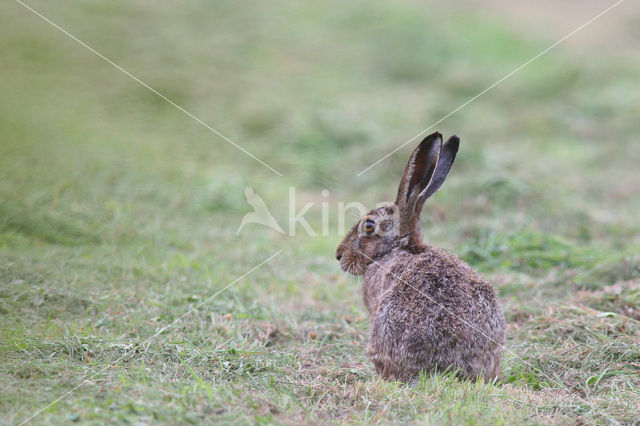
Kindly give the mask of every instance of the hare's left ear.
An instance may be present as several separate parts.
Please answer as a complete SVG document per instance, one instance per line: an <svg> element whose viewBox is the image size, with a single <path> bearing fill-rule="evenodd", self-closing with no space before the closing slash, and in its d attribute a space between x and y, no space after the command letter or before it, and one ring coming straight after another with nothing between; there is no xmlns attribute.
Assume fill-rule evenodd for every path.
<svg viewBox="0 0 640 426"><path fill-rule="evenodd" d="M426 137L413 152L407 164L401 181L398 190L396 201L395 203L399 210L400 218L400 235L409 233L413 228L412 224L415 218L419 216L419 212L424 201L420 202L421 194L425 194L428 189L433 176L435 174L442 145L442 135L437 132Z"/></svg>

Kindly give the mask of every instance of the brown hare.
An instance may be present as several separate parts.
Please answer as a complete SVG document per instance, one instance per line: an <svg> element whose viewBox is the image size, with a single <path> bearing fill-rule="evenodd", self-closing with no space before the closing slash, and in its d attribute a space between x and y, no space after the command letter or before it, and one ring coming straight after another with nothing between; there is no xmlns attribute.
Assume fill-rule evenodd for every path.
<svg viewBox="0 0 640 426"><path fill-rule="evenodd" d="M420 213L424 202L440 188L449 172L459 147L460 138L453 136L443 145L441 133L435 133L426 137L411 155L400 183L395 203L372 211L360 219L338 246L336 256L343 270L355 275L363 275L363 299L370 316L370 335L367 353L381 377L408 382L416 379L420 372L454 370L461 378L491 380L499 376L501 354L505 339L505 320L498 303L494 288L480 277L474 270L456 256L442 249L423 243L420 231Z"/></svg>

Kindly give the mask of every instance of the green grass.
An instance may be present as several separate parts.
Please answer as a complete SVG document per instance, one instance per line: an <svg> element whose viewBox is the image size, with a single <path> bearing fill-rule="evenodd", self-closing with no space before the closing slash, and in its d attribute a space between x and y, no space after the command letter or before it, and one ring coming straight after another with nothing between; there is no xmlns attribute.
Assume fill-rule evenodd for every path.
<svg viewBox="0 0 640 426"><path fill-rule="evenodd" d="M411 145L360 176L354 175L542 50L553 40L525 38L508 30L501 19L437 4L426 9L415 2L180 2L122 1L51 4L35 0L30 5L284 174L277 176L14 2L0 5L0 419L16 425L87 379L85 384L35 417L34 423L100 422L147 423L361 423L422 422L440 424L632 423L640 417L640 276L639 163L640 61L603 52L582 55L557 48L440 124L440 132L461 135L463 146L445 188L425 206L422 223L428 241L458 253L497 286L509 326L502 379L495 383L463 382L451 374L424 377L415 388L378 379L365 356L368 321L357 279L345 277L335 261L337 202L357 200L370 205L392 198ZM331 219L329 236L284 236L253 224L236 236L241 217L251 209L244 201L244 186L254 187L286 230L288 187L295 185L299 211L306 201L316 203L306 218L318 233L321 228L321 202L329 202ZM279 250L281 254L211 300L206 299ZM153 338L185 312L207 301L198 309Z"/></svg>

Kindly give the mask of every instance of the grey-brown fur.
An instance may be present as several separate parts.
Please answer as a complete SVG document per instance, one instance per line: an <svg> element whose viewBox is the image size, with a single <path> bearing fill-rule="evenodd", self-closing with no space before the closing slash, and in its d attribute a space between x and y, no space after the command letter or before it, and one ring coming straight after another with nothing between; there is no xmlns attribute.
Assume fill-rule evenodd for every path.
<svg viewBox="0 0 640 426"><path fill-rule="evenodd" d="M456 256L446 251L423 243L420 232L419 217L424 201L442 185L458 150L459 139L453 135L444 145L440 133L434 133L423 140L410 157L400 184L395 204L377 209L364 216L349 232L337 249L337 257L343 270L356 275L363 275L363 298L371 320L370 337L367 353L381 377L407 381L413 380L421 371L429 372L448 369L458 371L461 377L473 379L479 377L491 380L499 375L501 353L505 338L505 321L497 300L494 288L478 276L476 272Z"/></svg>

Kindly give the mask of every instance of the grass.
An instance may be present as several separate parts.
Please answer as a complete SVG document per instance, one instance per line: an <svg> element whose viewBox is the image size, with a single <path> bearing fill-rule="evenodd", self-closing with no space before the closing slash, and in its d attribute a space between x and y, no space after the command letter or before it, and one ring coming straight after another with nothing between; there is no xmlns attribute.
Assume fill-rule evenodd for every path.
<svg viewBox="0 0 640 426"><path fill-rule="evenodd" d="M375 1L327 4L292 2L128 2L50 3L34 0L30 5L284 174L278 177L14 2L0 5L0 282L0 412L4 423L18 424L88 378L81 387L34 418L33 423L101 422L146 423L400 423L632 423L640 418L640 299L640 240L637 117L640 112L637 59L608 52L592 55L559 49L545 56L439 125L440 132L460 134L464 144L446 186L424 209L422 224L429 241L458 253L496 285L509 326L502 380L495 383L463 382L450 373L425 377L414 388L379 380L365 356L368 320L360 299L358 280L343 276L333 257L341 237L336 219L338 202L356 200L371 206L393 196L410 146L360 176L355 174L546 47L550 40L525 38L508 30L500 19L437 3L427 10L415 3ZM315 203L305 218L318 233L322 227L321 204L326 202L331 212L330 235L288 237L253 224L236 236L241 217L250 210L242 192L249 184L262 196L285 229L289 186L295 186L298 212L307 201ZM279 250L281 254L211 300L206 299ZM168 329L161 330L204 301L200 307Z"/></svg>

